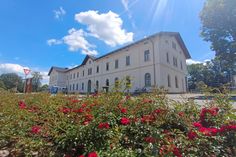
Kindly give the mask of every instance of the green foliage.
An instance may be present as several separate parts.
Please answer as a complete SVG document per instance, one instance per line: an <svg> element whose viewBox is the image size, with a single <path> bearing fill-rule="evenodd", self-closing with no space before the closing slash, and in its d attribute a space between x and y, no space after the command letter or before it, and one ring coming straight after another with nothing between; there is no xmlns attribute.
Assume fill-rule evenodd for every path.
<svg viewBox="0 0 236 157"><path fill-rule="evenodd" d="M33 154L38 154L38 156L72 156L87 155L92 152L96 152L100 156L128 157L143 156L141 157L160 156L231 156L235 150L235 137L234 130L228 130L230 125L231 129L236 129L236 124L235 111L226 96L221 94L215 96L213 102L205 105L203 109L190 100L182 103L169 100L163 92L159 91L155 93L142 95L135 97L125 96L121 93L106 93L89 96L79 99L78 95L70 96L59 95L53 96L45 93L18 95L0 90L0 149L4 148L9 150L12 156L33 156ZM194 122L202 123L203 127L199 128L193 125ZM211 128L217 129L217 133L212 135ZM205 129L203 132L199 129Z"/></svg>
<svg viewBox="0 0 236 157"><path fill-rule="evenodd" d="M41 72L33 72L32 75L33 76L32 83L32 91L34 92L38 92L40 89L41 84L41 80L43 79L41 74L39 73Z"/></svg>
<svg viewBox="0 0 236 157"><path fill-rule="evenodd" d="M226 71L230 78L232 74L236 72L236 37L236 1L234 0L207 0L202 11L200 16L202 23L202 35L204 39L205 40L211 42L211 46L212 50L216 52L216 56L217 56L220 62L220 67L222 71Z"/></svg>
<svg viewBox="0 0 236 157"><path fill-rule="evenodd" d="M16 74L14 73L5 73L7 74L2 74L0 77L0 88L3 87L1 88L9 90L13 90L17 89L16 90L21 92L22 90L23 92L23 85L22 78Z"/></svg>

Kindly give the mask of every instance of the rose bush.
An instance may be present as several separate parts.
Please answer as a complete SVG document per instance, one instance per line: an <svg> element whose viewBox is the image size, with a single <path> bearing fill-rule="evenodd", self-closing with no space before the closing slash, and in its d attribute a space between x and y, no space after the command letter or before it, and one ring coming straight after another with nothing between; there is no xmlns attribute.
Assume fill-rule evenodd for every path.
<svg viewBox="0 0 236 157"><path fill-rule="evenodd" d="M62 95L52 96L48 94L16 94L0 91L0 150L8 150L11 156L46 156L86 157L109 156L119 157L136 156L144 157L155 156L207 156L211 157L216 156L234 156L236 143L235 139L236 123L236 117L235 112L226 95L216 95L215 100L202 107L197 105L191 100L182 103L169 100L163 93L158 93L146 94L135 97L125 96L121 93L104 93L85 97L79 101L78 96L66 96Z"/></svg>

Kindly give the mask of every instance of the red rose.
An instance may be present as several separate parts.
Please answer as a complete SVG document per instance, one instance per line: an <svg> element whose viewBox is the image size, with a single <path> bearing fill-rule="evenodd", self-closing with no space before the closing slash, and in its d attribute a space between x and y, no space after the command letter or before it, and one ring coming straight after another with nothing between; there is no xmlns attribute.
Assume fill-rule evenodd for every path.
<svg viewBox="0 0 236 157"><path fill-rule="evenodd" d="M23 101L19 101L18 104L20 109L26 109L28 107L26 105Z"/></svg>
<svg viewBox="0 0 236 157"><path fill-rule="evenodd" d="M39 134L41 131L41 127L39 126L33 126L31 129L31 133L35 134Z"/></svg>
<svg viewBox="0 0 236 157"><path fill-rule="evenodd" d="M162 110L160 109L156 109L155 111L154 109L154 113L158 114L162 112Z"/></svg>
<svg viewBox="0 0 236 157"><path fill-rule="evenodd" d="M127 109L123 108L121 109L121 113L126 113L127 111Z"/></svg>
<svg viewBox="0 0 236 157"><path fill-rule="evenodd" d="M98 157L98 156L96 152L92 152L88 154L88 157Z"/></svg>
<svg viewBox="0 0 236 157"><path fill-rule="evenodd" d="M187 135L190 140L192 140L196 138L197 137L197 133L192 131L190 131L190 133L189 131Z"/></svg>
<svg viewBox="0 0 236 157"><path fill-rule="evenodd" d="M77 156L80 157L86 157L83 155L79 155L81 156Z"/></svg>
<svg viewBox="0 0 236 157"><path fill-rule="evenodd" d="M195 122L194 121L193 126L198 128L202 127L202 124L199 122Z"/></svg>
<svg viewBox="0 0 236 157"><path fill-rule="evenodd" d="M123 119L122 117L120 121L122 125L126 125L130 124L130 120L127 118L123 117Z"/></svg>
<svg viewBox="0 0 236 157"><path fill-rule="evenodd" d="M182 157L182 156L178 148L174 147L174 150L172 151L174 155L178 157Z"/></svg>
<svg viewBox="0 0 236 157"><path fill-rule="evenodd" d="M82 113L83 111L83 109L81 107L80 109L76 109L72 110L73 112L78 113Z"/></svg>
<svg viewBox="0 0 236 157"><path fill-rule="evenodd" d="M181 117L185 116L184 115L184 112L180 112L177 114Z"/></svg>
<svg viewBox="0 0 236 157"><path fill-rule="evenodd" d="M69 108L64 107L60 109L59 110L59 111L64 113L65 114L69 113L70 111L71 113L71 109Z"/></svg>
<svg viewBox="0 0 236 157"><path fill-rule="evenodd" d="M145 115L141 118L141 122L144 123L149 123L154 121L156 119L151 115Z"/></svg>
<svg viewBox="0 0 236 157"><path fill-rule="evenodd" d="M109 129L110 127L108 123L107 122L105 123L100 123L98 126L99 129Z"/></svg>

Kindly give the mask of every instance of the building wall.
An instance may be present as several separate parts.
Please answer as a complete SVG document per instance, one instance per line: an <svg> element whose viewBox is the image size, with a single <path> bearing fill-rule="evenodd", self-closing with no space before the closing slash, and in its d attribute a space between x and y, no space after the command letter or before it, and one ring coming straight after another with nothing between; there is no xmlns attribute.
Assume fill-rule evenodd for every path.
<svg viewBox="0 0 236 157"><path fill-rule="evenodd" d="M57 73L53 71L50 76L50 83L52 84L56 82L52 79L58 75L57 83L65 84L67 87L69 92L87 92L88 85L88 81L91 81L91 89L92 93L96 87L96 81L100 82L99 83L99 91L101 91L103 86L106 86L106 80L109 80L110 89L114 87L116 77L120 80L125 80L126 76L130 76L132 86L129 91L133 92L137 89L141 89L145 87L145 74L148 73L151 75L151 86L157 85L159 87L163 87L173 93L186 92L186 88L185 77L187 73L186 70L186 60L185 56L178 43L174 37L166 36L157 36L152 38L131 46L125 49L120 50L120 52L111 54L105 57L99 58L95 60L89 59L86 64L77 68L73 69L69 71L64 75ZM147 61L144 60L144 52L149 50L149 60ZM130 64L128 67L126 64L126 56L130 56ZM171 81L171 85L169 88L167 78L168 75L170 75ZM177 67L173 65L173 57L177 58ZM115 61L118 60L119 67L115 69ZM177 77L178 83L178 89L175 85L175 77ZM92 74L88 76L88 69L92 68ZM170 54L169 55L169 64L167 61L166 53ZM176 48L172 48L172 42L176 43ZM106 64L109 63L109 70L106 70ZM99 66L99 71L97 74L97 66ZM82 84L84 84L84 88L82 90ZM180 64L182 61L182 70Z"/></svg>

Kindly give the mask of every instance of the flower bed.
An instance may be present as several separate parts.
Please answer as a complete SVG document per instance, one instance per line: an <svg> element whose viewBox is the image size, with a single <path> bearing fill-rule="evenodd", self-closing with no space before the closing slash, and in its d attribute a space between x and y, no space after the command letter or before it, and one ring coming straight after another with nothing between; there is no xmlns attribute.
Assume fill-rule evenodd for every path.
<svg viewBox="0 0 236 157"><path fill-rule="evenodd" d="M124 96L120 93L112 93L95 95L78 100L76 96L64 96L62 95L52 96L45 94L17 95L1 91L0 96L0 150L9 151L11 156L42 156L91 157L102 156L127 157L138 156L142 157L149 156L175 156L179 157L184 156L234 156L236 143L235 139L236 123L236 114L225 95L220 95L215 98L215 101L202 108L191 101L183 103L174 102L167 99L164 94L149 94L136 97Z"/></svg>

